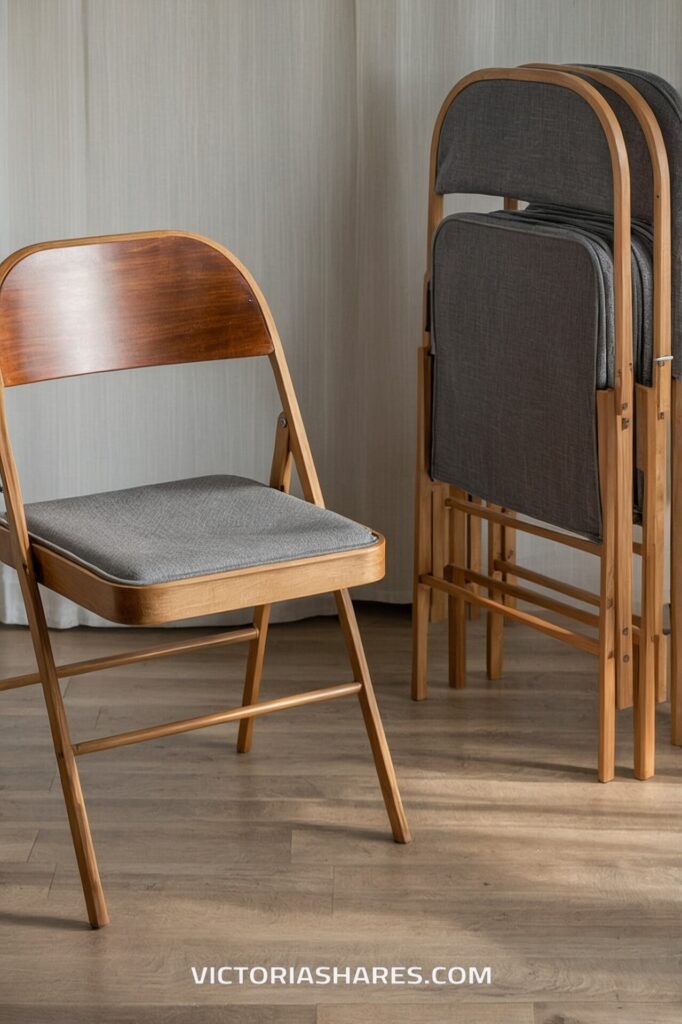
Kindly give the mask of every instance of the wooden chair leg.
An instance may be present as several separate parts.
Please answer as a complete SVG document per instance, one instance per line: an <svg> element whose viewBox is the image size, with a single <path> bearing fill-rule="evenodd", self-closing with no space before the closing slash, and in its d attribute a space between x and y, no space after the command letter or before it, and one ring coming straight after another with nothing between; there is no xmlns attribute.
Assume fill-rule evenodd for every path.
<svg viewBox="0 0 682 1024"><path fill-rule="evenodd" d="M487 677L491 680L498 680L502 674L504 634L504 616L488 611L487 616L486 650L487 668ZM503 556L503 529L499 524L489 521L488 526L488 575L494 578L501 578L501 574L494 567L495 561L501 560ZM489 598L500 600L502 596L493 589L489 589Z"/></svg>
<svg viewBox="0 0 682 1024"><path fill-rule="evenodd" d="M429 618L430 588L415 582L413 597L412 620L412 676L411 693L412 699L418 701L426 699L428 692L427 672L428 658L428 632Z"/></svg>
<svg viewBox="0 0 682 1024"><path fill-rule="evenodd" d="M67 720L43 609L36 582L28 572L19 571L34 650L40 675L65 804L90 924L94 928L101 928L108 924L109 920L77 767L69 732Z"/></svg>
<svg viewBox="0 0 682 1024"><path fill-rule="evenodd" d="M654 617L652 577L654 573L649 559L643 555L641 562L641 600L640 625L636 669L633 718L634 730L634 774L637 779L643 780L653 776L655 768L655 715L656 693L656 643ZM643 534L645 550L648 528L648 517L645 503Z"/></svg>
<svg viewBox="0 0 682 1024"><path fill-rule="evenodd" d="M615 541L616 519L615 440L614 392L600 391L597 395L599 458L602 511L602 530L603 534L600 564L599 647L599 724L598 777L600 782L610 782L615 775L616 666L615 659L615 644L616 548Z"/></svg>
<svg viewBox="0 0 682 1024"><path fill-rule="evenodd" d="M271 609L271 605L263 605L255 609L253 623L259 631L258 637L250 642L242 702L244 706L258 702L263 664ZM242 753L248 753L252 748L254 718L241 720L239 727L237 743L237 752Z"/></svg>
<svg viewBox="0 0 682 1024"><path fill-rule="evenodd" d="M643 615L640 633L638 672L634 704L634 774L637 779L644 780L653 776L655 769L655 646L653 636L644 637L645 624Z"/></svg>
<svg viewBox="0 0 682 1024"><path fill-rule="evenodd" d="M656 638L662 627L662 611L663 585L660 560L662 556L665 485L664 467L665 435L664 422L657 417L656 393L649 389L643 397L645 450L644 457L644 503L642 520L641 601L639 640L639 660L634 697L634 774L637 779L646 779L654 775L655 761Z"/></svg>
<svg viewBox="0 0 682 1024"><path fill-rule="evenodd" d="M669 700L668 685L669 643L668 636L660 632L656 637L656 646L655 650L656 666L656 699L657 703L665 703Z"/></svg>
<svg viewBox="0 0 682 1024"><path fill-rule="evenodd" d="M671 645L671 673L670 686L671 708L671 739L673 744L682 746L682 380L672 379L671 449L672 477L671 500L670 609Z"/></svg>
<svg viewBox="0 0 682 1024"><path fill-rule="evenodd" d="M466 688L466 603L460 598L448 597L448 637L449 659L449 683L452 688ZM447 577L457 584L464 585L465 581L460 574L452 572L451 565L465 566L467 554L467 515L454 507L450 510L449 539L449 563ZM461 500L466 500L466 493L451 487L451 497Z"/></svg>
<svg viewBox="0 0 682 1024"><path fill-rule="evenodd" d="M412 670L411 695L414 700L427 699L428 628L430 611L431 589L420 582L420 577L432 571L433 522L432 507L432 494L433 486L429 476L426 445L426 400L430 393L430 362L428 352L422 347L418 351L418 402L415 516L414 575L413 586L412 629Z"/></svg>
<svg viewBox="0 0 682 1024"><path fill-rule="evenodd" d="M410 842L411 836L403 808L393 765L372 685L368 667L352 603L348 591L342 590L335 593L336 602L341 626L355 679L363 685L358 695L381 789L395 841L399 843Z"/></svg>
<svg viewBox="0 0 682 1024"><path fill-rule="evenodd" d="M467 562L467 567L478 573L482 571L481 553L482 521L478 516L473 515L468 517L467 549L468 553ZM478 605L471 603L467 605L467 613L470 621L479 621L481 609ZM482 504L481 499L471 496L469 499L474 506ZM471 584L474 593L479 593L480 589L477 584Z"/></svg>
<svg viewBox="0 0 682 1024"><path fill-rule="evenodd" d="M432 573L443 578L449 541L449 517L444 503L449 489L441 485L434 485L431 490L432 498L432 523L431 527L432 547ZM446 617L448 610L448 597L442 592L432 588L430 599L430 621L435 623L443 621Z"/></svg>
<svg viewBox="0 0 682 1024"><path fill-rule="evenodd" d="M501 544L504 560L508 563L513 564L516 559L516 537L517 531L509 527L502 527L502 535ZM509 595L504 595L504 604L513 608L517 608L517 599ZM504 581L513 585L517 583L517 578L512 574L506 572L503 576ZM514 624L512 618L503 619L505 627L510 627ZM505 509L506 514L513 517L517 514L513 510Z"/></svg>

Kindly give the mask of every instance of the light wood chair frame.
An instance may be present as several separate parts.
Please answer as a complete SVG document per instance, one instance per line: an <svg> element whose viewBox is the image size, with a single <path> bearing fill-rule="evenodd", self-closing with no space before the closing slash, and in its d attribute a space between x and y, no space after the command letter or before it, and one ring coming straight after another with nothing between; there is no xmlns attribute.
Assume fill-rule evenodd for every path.
<svg viewBox="0 0 682 1024"><path fill-rule="evenodd" d="M366 548L149 586L128 586L113 583L35 542L30 536L5 412L4 385L0 380L0 472L5 496L7 525L0 527L0 559L17 570L38 671L0 681L0 691L40 683L43 692L90 925L100 929L109 920L76 762L82 755L227 722L239 722L237 750L244 753L251 749L254 717L353 695L358 698L393 835L396 843L410 842L409 831L348 587L383 577L384 538ZM72 742L59 679L206 648L241 642L249 643L242 705L231 709L100 738ZM265 701L258 700L272 602L333 591L352 673L352 681ZM150 625L232 609L254 607L252 626L64 665L55 662L38 583L45 586L116 622ZM163 231L74 239L31 246L14 254L0 265L0 324L2 319L2 290L13 269L24 259L50 249L154 239L193 239L218 251L241 274L264 318L270 343L268 355L283 409L277 423L270 486L287 492L294 465L306 500L322 509L325 503L279 335L265 298L246 268L227 249L205 238L185 232ZM46 374L38 367L12 375L12 384L26 384L42 379L79 374L79 370Z"/></svg>
<svg viewBox="0 0 682 1024"><path fill-rule="evenodd" d="M628 708L635 699L642 710L635 723L651 735L646 745L653 758L655 747L655 711L650 682L655 679L655 700L660 703L668 700L668 675L669 645L663 622L665 563L665 517L668 438L671 414L672 361L671 228L671 193L669 164L663 135L652 108L634 86L615 73L573 65L533 65L529 66L553 67L584 76L611 90L627 104L638 123L646 143L652 170L653 290L653 362L652 385L634 384L635 411L635 465L644 475L644 494L641 543L633 543L633 551L640 559L640 613L633 616L635 648L633 688L627 688L620 679L617 691L617 709ZM635 736L635 759L642 756L644 743ZM672 686L672 703L676 706L678 685ZM642 767L654 773L652 762ZM673 714L673 743L675 739L675 718Z"/></svg>
<svg viewBox="0 0 682 1024"><path fill-rule="evenodd" d="M412 697L419 701L427 696L428 617L439 618L443 605L430 606L434 590L448 597L449 683L458 689L466 685L466 604L487 610L487 674L492 680L501 677L504 619L520 622L599 658L599 731L598 778L606 783L615 775L615 717L618 689L624 703L633 689L633 640L638 641L632 614L632 446L634 405L630 260L630 173L625 143L615 112L591 84L562 68L536 67L483 69L466 76L452 89L442 105L433 132L430 166L427 237L427 268L424 284L424 325L428 325L427 309L433 235L443 216L443 196L435 190L437 148L444 117L462 91L475 82L499 79L556 85L573 91L590 106L601 126L609 149L613 182L614 237L615 387L596 393L603 541L599 544L568 533L519 519L515 511L484 504L482 500L430 478L431 335L426 328L418 355L418 424L416 490ZM600 587L597 595L520 567L514 560L514 536L517 529L594 555L600 559ZM635 708L635 773L640 779L652 775L654 767L654 687L651 674L641 671ZM516 601L527 602L597 630L597 638L518 609ZM488 574L472 569L471 558L480 548L477 528L469 529L470 523L483 519L489 524ZM517 584L516 577L598 607L596 614ZM515 209L516 197L507 197L504 207Z"/></svg>

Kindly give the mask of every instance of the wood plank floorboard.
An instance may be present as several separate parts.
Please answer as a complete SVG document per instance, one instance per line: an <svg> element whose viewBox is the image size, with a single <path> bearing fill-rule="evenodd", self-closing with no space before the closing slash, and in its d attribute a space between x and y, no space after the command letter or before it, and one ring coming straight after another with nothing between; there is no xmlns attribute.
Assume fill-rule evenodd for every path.
<svg viewBox="0 0 682 1024"><path fill-rule="evenodd" d="M410 623L407 609L359 605L359 619L415 842L405 848L392 843L356 700L350 699L256 720L253 752L236 755L236 726L228 725L84 757L78 763L113 924L99 933L88 929L40 690L34 686L0 695L0 1023L13 1024L393 1024L680 1024L682 1008L682 751L669 745L669 707L658 707L657 777L643 784L632 779L632 713L618 714L617 779L606 787L596 783L596 661L515 626L505 631L505 673L499 682L485 680L485 620L469 625L469 682L462 692L448 688L445 624L431 627L430 699L417 705L409 699ZM245 649L216 649L62 681L74 740L205 713L240 703ZM448 986L195 986L192 965L288 965L453 965L491 967L492 984ZM271 627L262 690L264 698L351 679L336 621L319 619ZM57 660L71 661L169 640L167 630L77 630L54 633ZM0 628L0 674L34 670L26 630Z"/></svg>

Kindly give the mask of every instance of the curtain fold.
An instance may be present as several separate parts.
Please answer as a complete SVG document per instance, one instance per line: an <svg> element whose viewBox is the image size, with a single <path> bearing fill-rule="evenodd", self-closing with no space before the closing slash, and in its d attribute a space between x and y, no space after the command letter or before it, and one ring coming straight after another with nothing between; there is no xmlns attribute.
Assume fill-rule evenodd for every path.
<svg viewBox="0 0 682 1024"><path fill-rule="evenodd" d="M264 289L283 338L328 506L386 534L389 566L385 580L357 593L364 599L409 602L411 587L416 348L420 342L428 160L432 125L450 85L474 67L546 59L642 66L682 86L682 6L669 0L647 5L635 0L425 0L38 0L0 0L0 53L4 88L0 88L0 240L2 255L41 239L178 226L214 237L240 256ZM278 405L267 365L250 361L155 369L45 384L8 392L9 419L26 501L219 472L232 472L267 480ZM520 536L519 557L539 571L551 570L585 586L596 576L590 559ZM24 621L14 574L5 567L0 573L0 621ZM100 624L89 614L50 594L47 607L51 625ZM282 617L330 611L331 602L321 599L281 608Z"/></svg>

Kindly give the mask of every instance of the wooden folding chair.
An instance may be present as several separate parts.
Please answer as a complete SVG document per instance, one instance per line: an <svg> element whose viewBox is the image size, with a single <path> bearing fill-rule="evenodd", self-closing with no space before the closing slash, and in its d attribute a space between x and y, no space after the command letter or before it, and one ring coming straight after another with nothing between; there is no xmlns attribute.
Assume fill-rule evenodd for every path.
<svg viewBox="0 0 682 1024"><path fill-rule="evenodd" d="M22 249L0 264L0 466L7 514L0 526L0 559L18 571L38 672L1 681L0 690L41 683L90 923L95 929L109 922L76 763L81 755L231 721L239 722L238 751L250 750L255 716L356 694L359 700L394 839L405 844L410 836L348 589L383 577L384 538L326 510L282 346L267 303L248 271L223 247L196 234L162 231L51 242ZM270 487L236 477L215 477L24 506L4 412L4 388L82 374L175 363L257 356L268 356L284 411L278 421ZM195 649L244 641L250 645L241 707L105 737L72 742L58 679ZM333 591L352 671L352 681L271 700L258 701L271 602ZM60 666L55 664L38 583L115 622L130 625L149 625L254 606L253 626L208 637ZM293 462L298 473L306 501L287 495Z"/></svg>
<svg viewBox="0 0 682 1024"><path fill-rule="evenodd" d="M626 147L618 120L610 106L590 83L561 69L533 68L489 68L469 74L454 87L443 104L434 129L431 153L426 270L424 289L424 336L418 355L418 418L412 696L417 700L426 698L428 622L432 591L444 592L448 599L451 686L465 686L465 605L474 604L488 611L487 654L489 678L498 678L501 672L503 619L521 622L599 658L600 713L598 772L600 781L609 781L615 773L615 733L616 683L626 693L632 689L632 442L633 432L632 321L630 267L630 178ZM513 510L471 500L473 496L431 475L432 414L432 373L430 297L433 236L442 219L444 192L478 192L509 196L504 207L514 209L517 198L562 202L551 176L538 183L524 180L529 164L527 156L540 143L537 124L528 122L520 105L516 139L518 152L507 151L491 171L485 160L472 168L461 166L476 146L469 141L449 156L455 169L451 174L464 187L438 187L439 138L447 115L471 88L492 83L519 83L525 87L550 86L579 98L585 105L586 124L592 116L600 131L611 177L614 227L615 387L596 392L603 539L600 543L518 518ZM600 589L594 600L584 590L526 571L528 581L598 605L598 615L516 584L514 577L522 574L513 561L513 535L518 529L597 556L600 560ZM648 675L635 708L638 777L653 774L653 686ZM488 574L478 572L468 564L472 547L468 525L473 517L489 522ZM517 609L519 599L597 629L597 638ZM579 195L580 181L590 178L584 153L575 152L573 162ZM450 515L447 557L441 533L445 513ZM499 124L499 138L506 144L509 125ZM474 118L467 123L474 138L479 124ZM524 129L529 131L529 149L523 147Z"/></svg>
<svg viewBox="0 0 682 1024"><path fill-rule="evenodd" d="M635 665L632 683L619 680L617 691L617 708L625 709L637 701L639 712L635 717L635 775L640 778L654 774L655 708L651 690L655 680L656 701L664 702L668 695L668 638L664 631L663 615L664 599L666 466L667 440L671 411L672 326L671 273L671 191L670 172L665 140L654 110L636 87L621 74L608 69L575 65L527 65L549 68L578 75L594 84L614 109L619 101L631 115L639 130L650 165L650 179L647 183L631 175L632 196L646 184L650 187L653 243L653 364L651 386L636 382L634 388L635 426L635 467L643 473L642 542L633 542L633 553L640 558L640 614L633 616ZM626 146L634 150L639 140L633 134L634 123L621 120ZM633 151L630 164L639 167L645 162ZM675 717L673 713L673 743L675 739ZM673 702L677 695L673 686Z"/></svg>

